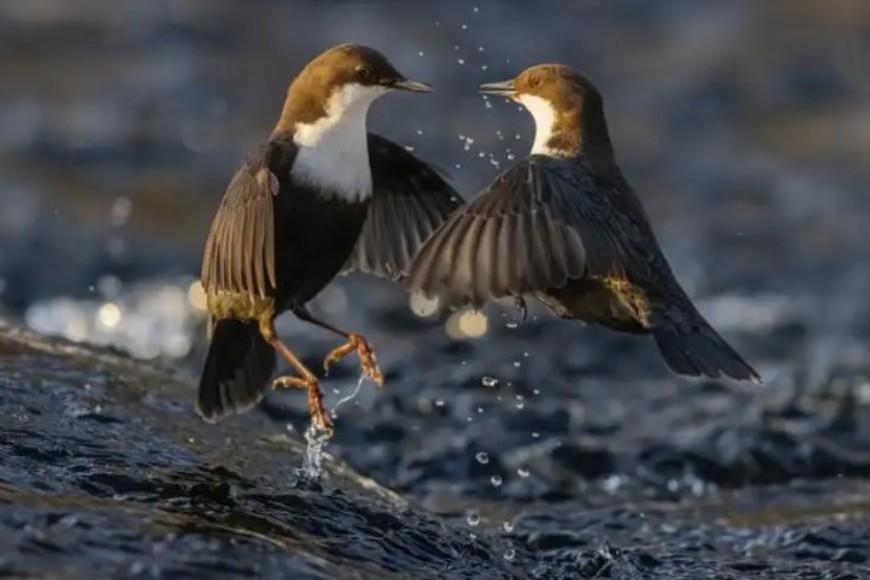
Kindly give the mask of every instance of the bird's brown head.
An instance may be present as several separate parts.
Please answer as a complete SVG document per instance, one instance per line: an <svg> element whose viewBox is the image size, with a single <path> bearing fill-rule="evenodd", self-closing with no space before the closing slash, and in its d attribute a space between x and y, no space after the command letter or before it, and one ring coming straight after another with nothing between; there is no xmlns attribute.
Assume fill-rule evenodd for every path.
<svg viewBox="0 0 870 580"><path fill-rule="evenodd" d="M557 64L540 64L526 69L513 79L480 85L480 93L504 96L522 104L533 115L536 125L536 135L532 152L554 156L571 157L582 155L600 159L612 159L613 154L603 110L602 96L592 82L582 74L569 66Z"/></svg>
<svg viewBox="0 0 870 580"><path fill-rule="evenodd" d="M357 44L344 44L329 49L308 63L290 85L282 114L275 131L293 131L297 124L310 125L331 116L337 121L342 117L361 114L363 118L372 102L384 94L393 90L402 90L416 92L430 92L432 87L424 83L409 80L396 69L383 54L372 48Z"/></svg>

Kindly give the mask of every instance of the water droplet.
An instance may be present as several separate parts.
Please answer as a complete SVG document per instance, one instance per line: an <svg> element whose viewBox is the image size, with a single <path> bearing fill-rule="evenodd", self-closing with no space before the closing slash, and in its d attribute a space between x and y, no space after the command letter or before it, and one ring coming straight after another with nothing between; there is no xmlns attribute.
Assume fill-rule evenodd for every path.
<svg viewBox="0 0 870 580"><path fill-rule="evenodd" d="M463 58L459 58L457 61L459 65L463 65L465 64L465 60Z"/></svg>
<svg viewBox="0 0 870 580"><path fill-rule="evenodd" d="M517 469L517 473L521 478L525 478L529 477L530 473L528 469L522 467Z"/></svg>
<svg viewBox="0 0 870 580"><path fill-rule="evenodd" d="M411 152L412 152L416 149L414 148L416 147L407 145L404 147L406 151Z"/></svg>
<svg viewBox="0 0 870 580"><path fill-rule="evenodd" d="M475 6L473 8L473 12L475 13L479 12L479 7Z"/></svg>
<svg viewBox="0 0 870 580"><path fill-rule="evenodd" d="M466 141L469 145L474 144L475 140L471 137L467 137L466 140Z"/></svg>
<svg viewBox="0 0 870 580"><path fill-rule="evenodd" d="M503 478L498 475L493 475L490 480L492 485L497 488L501 486L503 481L502 479Z"/></svg>
<svg viewBox="0 0 870 580"><path fill-rule="evenodd" d="M467 521L470 526L475 527L480 524L480 517L477 513L472 511L467 514Z"/></svg>
<svg viewBox="0 0 870 580"><path fill-rule="evenodd" d="M424 133L425 132L421 129L417 129L416 133L418 134L416 135L423 135Z"/></svg>
<svg viewBox="0 0 870 580"><path fill-rule="evenodd" d="M462 24L461 27L462 30L467 30L468 27L467 24Z"/></svg>
<svg viewBox="0 0 870 580"><path fill-rule="evenodd" d="M489 457L487 453L481 451L476 454L474 458L478 461L477 462L484 465L489 463Z"/></svg>
<svg viewBox="0 0 870 580"><path fill-rule="evenodd" d="M506 521L502 523L502 528L505 532L509 533L513 531L514 529L514 525L512 522Z"/></svg>
<svg viewBox="0 0 870 580"><path fill-rule="evenodd" d="M510 548L505 551L504 555L504 559L507 561L512 561L515 557L516 553L514 548Z"/></svg>
<svg viewBox="0 0 870 580"><path fill-rule="evenodd" d="M533 438L539 438L540 436L541 435L537 432L532 432L532 434L531 434Z"/></svg>
<svg viewBox="0 0 870 580"><path fill-rule="evenodd" d="M464 136L466 135L460 134L458 135L459 139L460 140L464 141L466 137Z"/></svg>
<svg viewBox="0 0 870 580"><path fill-rule="evenodd" d="M481 407L477 407L477 412L478 414L482 414L484 413L484 409Z"/></svg>
<svg viewBox="0 0 870 580"><path fill-rule="evenodd" d="M462 165L460 163L456 163L455 166L456 169L461 169Z"/></svg>
<svg viewBox="0 0 870 580"><path fill-rule="evenodd" d="M517 360L515 360L514 362L513 360L513 365L515 368L519 368L521 365L522 364L521 361Z"/></svg>
<svg viewBox="0 0 870 580"><path fill-rule="evenodd" d="M478 153L478 157L481 158L483 158L485 156L485 152L482 151Z"/></svg>
<svg viewBox="0 0 870 580"><path fill-rule="evenodd" d="M418 55L421 57L425 56L423 51L419 51Z"/></svg>
<svg viewBox="0 0 870 580"><path fill-rule="evenodd" d="M443 407L445 403L445 401L438 399L440 400L436 400L435 403L436 407Z"/></svg>
<svg viewBox="0 0 870 580"><path fill-rule="evenodd" d="M509 329L514 329L518 328L519 324L517 322L513 321L510 321L506 323L506 327Z"/></svg>
<svg viewBox="0 0 870 580"><path fill-rule="evenodd" d="M513 153L508 153L507 155L507 159L511 161L514 160L515 156Z"/></svg>
<svg viewBox="0 0 870 580"><path fill-rule="evenodd" d="M484 52L484 48L483 46L479 46L478 49L479 52Z"/></svg>

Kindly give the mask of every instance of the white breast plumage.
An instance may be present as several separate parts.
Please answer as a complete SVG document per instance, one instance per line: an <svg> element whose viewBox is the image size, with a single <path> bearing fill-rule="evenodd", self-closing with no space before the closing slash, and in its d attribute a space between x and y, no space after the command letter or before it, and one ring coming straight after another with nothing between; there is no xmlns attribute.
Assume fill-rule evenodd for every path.
<svg viewBox="0 0 870 580"><path fill-rule="evenodd" d="M296 125L293 141L299 148L292 170L292 178L316 187L328 198L336 198L348 201L360 201L370 197L372 190L372 181L367 142L366 118L369 107L373 101L386 92L384 87L349 84L334 91L325 107L326 115L313 123Z"/></svg>

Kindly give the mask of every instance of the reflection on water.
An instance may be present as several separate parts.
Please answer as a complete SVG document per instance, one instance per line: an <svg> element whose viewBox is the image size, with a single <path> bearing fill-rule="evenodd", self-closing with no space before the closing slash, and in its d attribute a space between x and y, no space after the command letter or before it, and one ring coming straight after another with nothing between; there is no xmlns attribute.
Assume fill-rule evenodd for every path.
<svg viewBox="0 0 870 580"><path fill-rule="evenodd" d="M180 360L189 354L197 336L202 333L205 316L205 298L200 284L189 277L183 277L176 280L156 280L123 285L115 279L100 284L99 293L104 300L55 298L37 302L29 306L24 314L24 320L33 330L99 345L112 345L125 350L137 358L149 359L159 357Z"/></svg>

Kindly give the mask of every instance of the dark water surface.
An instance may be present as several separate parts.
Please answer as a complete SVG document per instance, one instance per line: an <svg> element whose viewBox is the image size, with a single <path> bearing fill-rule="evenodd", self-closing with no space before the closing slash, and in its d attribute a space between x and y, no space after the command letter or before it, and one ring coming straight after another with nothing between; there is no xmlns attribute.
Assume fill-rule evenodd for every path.
<svg viewBox="0 0 870 580"><path fill-rule="evenodd" d="M870 578L870 169L870 3L860 0L615 0L604 2L410 2L2 0L0 14L0 315L0 450L0 576L35 578L165 577L170 578ZM372 338L388 380L383 391L368 385L340 408L321 483L299 481L307 417L301 393L275 393L257 411L212 427L193 414L194 380L205 348L202 304L196 285L199 255L215 205L244 150L269 133L288 82L300 65L332 43L362 41L385 50L404 73L437 86L432 96L392 95L374 106L369 124L448 170L466 199L531 146L531 118L499 100L486 103L473 90L479 82L506 79L536 61L563 61L587 71L601 87L619 160L644 202L675 271L704 314L763 373L764 387L679 379L668 374L651 343L552 320L535 309L528 324L515 329L514 314L495 307L487 311L485 337L467 341L469 319L415 316L402 289L363 278L341 279L314 302L316 312ZM279 320L280 333L314 369L335 341L289 317ZM330 407L353 391L357 378L353 359L339 365L325 384ZM22 327L125 350L138 359L29 334Z"/></svg>
<svg viewBox="0 0 870 580"><path fill-rule="evenodd" d="M469 376L483 372L485 357L451 353L448 344L431 343L445 363L431 377L414 371L429 366L426 353L393 366L388 388L340 410L337 438L327 457L325 478L316 484L298 479L304 446L297 430L283 427L288 422L304 429L304 415L281 404L292 395L274 395L264 410L212 427L197 419L190 408L194 384L110 352L74 346L5 326L0 331L0 402L5 418L0 427L0 572L16 577L374 578L378 577L535 578L861 578L870 572L870 504L868 497L870 407L855 399L867 391L867 374L842 377L823 388L777 402L756 391L705 384L677 387L672 379L645 386L629 380L610 390L579 373L563 373L560 386L532 369L510 386L489 387L448 373L467 366ZM570 382L589 384L572 397L566 388ZM533 395L533 384L549 389L546 397ZM519 392L529 401L517 409Z"/></svg>

